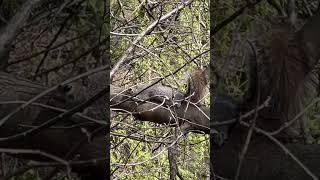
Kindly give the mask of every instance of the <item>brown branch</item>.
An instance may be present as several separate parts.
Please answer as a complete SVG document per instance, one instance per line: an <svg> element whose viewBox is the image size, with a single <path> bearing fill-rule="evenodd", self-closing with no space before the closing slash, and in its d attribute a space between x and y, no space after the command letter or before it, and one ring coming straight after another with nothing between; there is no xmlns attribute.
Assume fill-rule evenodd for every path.
<svg viewBox="0 0 320 180"><path fill-rule="evenodd" d="M69 162L65 161L67 160L61 159L61 158L49 153L41 151L42 150L25 149L18 149L4 148L0 148L0 152L12 154L34 154L38 155L43 156L50 159L60 163L61 164L65 165L69 172L70 168Z"/></svg>
<svg viewBox="0 0 320 180"><path fill-rule="evenodd" d="M71 18L73 17L75 13L70 13L65 19L62 23L59 29L47 46L46 49L45 53L44 54L42 58L36 68L36 70L33 77L33 79L34 81L36 77L39 72L41 67L45 61L49 53L49 50L46 50L49 49L50 49L56 41L57 40L59 36L62 32Z"/></svg>
<svg viewBox="0 0 320 180"><path fill-rule="evenodd" d="M55 117L54 117L40 125L29 130L10 136L6 137L2 137L0 138L0 142L14 140L32 135L36 134L37 133L46 128L51 126L60 120L70 117L74 114L80 111L82 111L87 107L94 103L96 100L100 98L104 95L110 92L110 89L107 87L99 92L91 98L85 102L82 103L76 106L68 111L61 114Z"/></svg>
<svg viewBox="0 0 320 180"><path fill-rule="evenodd" d="M110 80L112 81L113 78L116 71L118 71L118 70L122 64L127 63L128 60L127 59L128 55L133 51L135 44L136 44L141 40L142 40L144 36L152 32L156 26L156 25L165 20L169 18L178 11L183 8L190 4L193 1L191 0L189 1L187 1L187 2L180 5L176 8L166 14L160 18L156 21L151 24L137 37L135 39L131 44L128 49L124 52L122 56L117 62L112 69L110 73Z"/></svg>
<svg viewBox="0 0 320 180"><path fill-rule="evenodd" d="M281 148L284 152L286 154L290 156L290 158L291 158L314 180L319 180L314 173L311 172L296 156L292 154L290 150L284 146L281 142L271 135L270 134L270 133L263 130L259 128L255 127L254 128L255 132L262 134L268 138ZM250 124L247 123L243 121L241 121L240 124L246 127L250 127Z"/></svg>
<svg viewBox="0 0 320 180"><path fill-rule="evenodd" d="M320 101L320 98L317 98L315 99L305 108L290 121L285 123L278 129L274 131L269 133L269 134L273 136L279 133L289 127L295 122L304 114L314 105Z"/></svg>
<svg viewBox="0 0 320 180"><path fill-rule="evenodd" d="M91 142L89 140L88 142L88 137L84 136L86 137L84 137L76 144L72 147L70 149L66 154L64 157L64 159L70 159L70 158L78 149L82 149L81 148L86 142L89 143ZM91 139L92 139L94 135L99 133L103 130L105 131L107 127L108 126L103 126L99 128L98 128L91 132ZM51 179L50 177L54 176L54 173L55 175L58 171L58 168L54 168L56 169L52 170L46 178L43 179L47 180L45 179ZM74 162L70 163L71 164L76 164L77 162L72 161ZM110 162L105 162L108 163ZM107 149L106 151L108 151Z"/></svg>
<svg viewBox="0 0 320 180"><path fill-rule="evenodd" d="M262 1L263 0L257 0L256 2L252 3L247 3L247 5L241 8L235 12L230 16L224 20L220 23L214 28L212 30L210 33L211 35L209 36L212 36L216 34L218 32L224 27L230 23L243 13L243 12L249 8L252 8L253 7Z"/></svg>
<svg viewBox="0 0 320 180"><path fill-rule="evenodd" d="M18 32L28 19L30 13L34 6L35 6L42 1L40 0L30 0L26 2L25 2L20 9L20 11L10 20L8 24L3 30L1 33L0 38L0 59L2 60L0 63L0 67L5 67L7 62L3 62L7 53L10 51L10 46L11 44L14 40Z"/></svg>
<svg viewBox="0 0 320 180"><path fill-rule="evenodd" d="M69 39L65 40L64 42L60 43L55 46L53 46L44 50L37 52L26 57L21 58L15 61L10 62L9 61L8 66L20 63L26 61L27 61L42 54L48 52L46 51L50 51L58 48L63 46L64 45L72 42L76 40L90 35L89 32L93 29L90 29L90 30L76 37Z"/></svg>
<svg viewBox="0 0 320 180"><path fill-rule="evenodd" d="M0 127L13 116L19 112L24 109L29 105L47 94L55 90L60 86L63 86L70 83L87 76L100 72L109 68L109 65L105 65L105 66L100 67L81 74L75 77L69 79L63 82L48 89L39 94L28 101L15 109L7 115L0 120Z"/></svg>
<svg viewBox="0 0 320 180"><path fill-rule="evenodd" d="M134 96L130 96L129 98L125 99L123 101L116 103L118 104L113 104L113 106L115 106L123 103L128 101L132 99L146 90L162 81L163 80L177 73L182 69L186 67L186 66L192 62L194 62L196 59L209 52L209 50L207 50L199 54L183 65L175 70L174 72L167 74L169 75L165 75L165 76L160 78L156 81L152 83L148 86L143 89L135 94Z"/></svg>
<svg viewBox="0 0 320 180"><path fill-rule="evenodd" d="M271 97L269 97L262 103L264 104L262 104L256 108L244 114L239 117L240 119L244 119L252 115L257 111L255 110L259 111L265 108L266 107L268 107L271 99ZM238 121L238 118L232 118L234 119L218 122L214 122L210 125L214 127L215 126L221 126L230 124L234 123Z"/></svg>
<svg viewBox="0 0 320 180"><path fill-rule="evenodd" d="M39 77L43 75L43 74L47 74L53 71L56 71L63 67L76 62L78 61L85 56L90 54L92 52L98 47L104 43L106 43L109 39L108 37L100 41L94 46L88 50L84 52L77 57L76 57L73 59L61 65L45 70L38 74L36 77ZM103 66L104 68L105 70L107 66Z"/></svg>
<svg viewBox="0 0 320 180"><path fill-rule="evenodd" d="M59 167L66 166L63 164L58 162L46 163L37 163L33 162L32 164L21 168L12 173L5 176L4 176L2 180L8 180L12 178L12 177L16 177L18 175L22 174L27 171L34 168L51 167ZM97 163L98 162L103 161L101 162L106 161L106 158L100 158L96 159L84 160L72 161L68 162L68 165L72 166L77 165L85 166L88 165L93 165Z"/></svg>
<svg viewBox="0 0 320 180"><path fill-rule="evenodd" d="M36 106L52 110L52 111L61 112L67 112L67 110L65 109L60 108L44 104L40 103L33 103L29 104L32 106ZM107 122L106 122L102 120L95 119L91 117L85 115L81 113L75 113L75 115L79 117L95 123L102 125L107 125ZM4 105L11 104L23 104L28 102L26 101L1 101L0 104L6 104Z"/></svg>
<svg viewBox="0 0 320 180"><path fill-rule="evenodd" d="M261 90L259 84L259 82L255 82L258 84L257 87L257 99L254 117L252 121L246 138L245 143L239 157L239 163L236 171L235 180L238 180L240 176L240 172L243 161L245 156L248 149L249 144L251 140L252 135L256 124L256 121L258 117L258 107L260 103L261 94ZM255 63L257 61L256 56L256 51L251 43L249 42L250 45L254 54L254 58ZM254 71L252 75L258 76L258 74L257 69L255 73ZM240 121L241 123L241 118Z"/></svg>

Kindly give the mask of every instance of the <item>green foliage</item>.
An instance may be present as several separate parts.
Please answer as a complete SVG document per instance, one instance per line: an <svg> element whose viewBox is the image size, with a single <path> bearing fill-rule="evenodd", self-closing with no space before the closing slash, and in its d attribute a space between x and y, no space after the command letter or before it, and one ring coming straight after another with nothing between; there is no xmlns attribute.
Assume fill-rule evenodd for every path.
<svg viewBox="0 0 320 180"><path fill-rule="evenodd" d="M190 7L185 8L179 12L177 19L160 24L149 34L145 36L139 43L135 44L133 53L127 56L133 59L129 64L125 64L120 72L129 74L128 78L129 86L142 82L148 82L157 77L162 77L171 74L163 83L171 85L185 92L185 74L198 65L208 64L209 56L204 56L175 74L171 73L183 65L190 59L209 47L209 1L194 1ZM112 169L121 168L115 174L120 179L146 179L147 174L149 179L168 179L169 169L168 157L165 149L168 145L168 141L160 142L156 141L167 133L170 128L147 122L137 122L133 118L129 118L124 121L128 126L120 126L112 131L124 135L139 134L142 139L134 139L126 137L114 136L112 144L119 144L111 151L111 161L113 165ZM149 1L126 0L122 1L111 0L111 13L113 17L111 21L111 30L119 34L112 39L114 45L111 49L112 64L116 63L137 36L159 17L177 6L177 1L166 2L162 8L157 7L147 9L146 5ZM256 31L255 23L260 23L276 14L274 9L265 0L254 8L250 9L231 22L216 34L213 47L217 54L223 57L230 55L233 32L237 32L244 39L249 39L248 33ZM178 161L179 173L186 179L198 179L208 172L209 147L208 136L191 134L185 139L180 139L178 145ZM245 5L245 1L236 0L236 1L228 0L224 1L214 2L210 11L212 16L211 23L217 25ZM225 91L229 94L236 97L242 97L247 82L243 82L239 73L244 72L243 67L232 72L226 79ZM320 131L320 126L316 116L311 116L312 120L310 125L315 133ZM160 1L152 1L151 6L163 3ZM130 124L136 128L129 129ZM269 26L268 22L263 26ZM95 11L98 15L100 10ZM122 163L129 165L118 165ZM117 120L122 121L122 117ZM230 61L231 58L224 61ZM241 61L235 63L241 64Z"/></svg>
<svg viewBox="0 0 320 180"><path fill-rule="evenodd" d="M310 129L313 136L314 137L316 138L314 142L320 144L320 121L319 123L320 114L319 103L317 103L312 109L311 111L308 111L308 118L309 116L308 126Z"/></svg>
<svg viewBox="0 0 320 180"><path fill-rule="evenodd" d="M191 71L196 66L208 64L209 60L209 56L207 55L197 59L196 63L192 63L188 65L183 69L175 74L172 73L178 68L182 66L190 59L209 47L209 13L203 13L208 11L208 1L193 1L191 8L187 7L181 10L177 15L176 20L171 19L162 24L160 24L149 34L145 36L135 47L134 53L129 55L129 57L138 55L137 59L130 62L130 66L126 64L122 70L124 73L129 69L126 67L133 67L128 77L133 78L128 80L133 85L139 82L145 83L155 78L171 75L162 82L177 88L182 91L185 91L186 77L186 73ZM167 137L172 128L165 126L147 122L138 121L133 118L128 118L124 121L129 125L117 126L112 132L125 135L133 135L141 137L137 139L119 136L113 136L111 144L116 146L111 151L111 159L112 169L119 168L122 170L117 170L114 176L120 179L169 179L169 165L167 148L171 143ZM208 164L209 148L208 136L191 134L186 138L178 139L177 156L179 171L186 178L197 178L201 174L208 174L209 170ZM121 4L115 1L111 1L111 13L116 17L111 19L112 31L122 34L141 34L149 25L155 21L146 11L145 6L146 1L121 1ZM115 63L123 54L137 36L114 36L111 52L112 62ZM165 2L162 7L158 6L150 12L154 18L158 18L160 13L163 15L176 7L181 1ZM112 122L123 121L123 116L111 120ZM151 5L164 3L161 1L153 1ZM125 28L128 26L133 26L133 28Z"/></svg>

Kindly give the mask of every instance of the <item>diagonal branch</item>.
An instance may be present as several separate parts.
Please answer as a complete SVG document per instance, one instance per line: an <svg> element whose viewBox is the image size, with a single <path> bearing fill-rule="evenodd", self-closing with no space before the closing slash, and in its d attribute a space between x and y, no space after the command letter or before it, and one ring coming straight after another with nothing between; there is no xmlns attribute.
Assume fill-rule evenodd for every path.
<svg viewBox="0 0 320 180"><path fill-rule="evenodd" d="M135 46L139 41L143 39L144 35L145 36L154 30L155 27L161 22L169 18L183 8L187 6L192 3L192 0L191 0L179 5L179 6L155 21L151 24L137 37L135 39L131 44L128 49L124 52L122 56L117 62L112 69L110 73L110 80L112 81L113 78L115 73L120 67L120 66L128 61L127 57L133 50Z"/></svg>
<svg viewBox="0 0 320 180"><path fill-rule="evenodd" d="M34 6L36 6L42 0L29 0L23 4L19 12L10 20L8 24L2 31L0 37L0 60L1 58L0 65L1 67L5 67L5 66L7 62L3 62L4 58L7 54L9 52L11 43L13 42L18 32L25 23Z"/></svg>

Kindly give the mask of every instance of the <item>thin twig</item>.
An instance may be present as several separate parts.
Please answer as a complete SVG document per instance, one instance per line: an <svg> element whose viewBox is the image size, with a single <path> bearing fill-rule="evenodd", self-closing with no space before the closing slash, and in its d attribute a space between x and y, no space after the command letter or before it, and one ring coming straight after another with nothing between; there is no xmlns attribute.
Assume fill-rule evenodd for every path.
<svg viewBox="0 0 320 180"><path fill-rule="evenodd" d="M282 149L286 155L289 155L304 171L314 180L319 180L318 177L307 168L296 156L292 154L290 150L284 146L281 142L271 135L270 134L270 133L263 130L259 128L255 127L254 128L255 132L265 135L267 137ZM243 121L241 121L240 124L247 127L251 127L249 126L251 125Z"/></svg>
<svg viewBox="0 0 320 180"><path fill-rule="evenodd" d="M3 58L10 49L11 44L14 40L16 36L16 35L22 26L24 25L28 18L30 13L34 6L36 6L42 0L29 0L24 3L20 9L20 11L10 20L8 24L3 30L1 33L0 38L0 57L1 61L0 63L3 67L8 62L3 62L4 58Z"/></svg>
<svg viewBox="0 0 320 180"><path fill-rule="evenodd" d="M260 103L260 99L261 91L260 87L259 82L255 82L257 83L256 87L258 88L256 90L258 94L256 98L257 102L256 103L255 114L250 126L246 139L245 143L239 157L239 162L236 173L235 178L235 180L238 180L240 176L240 172L245 155L248 149L249 144L251 140L251 139L258 115L258 107ZM248 41L249 44L253 52L253 59L257 64L257 60L256 51L253 45ZM256 68L254 74L253 73L250 75L254 75L256 77L249 77L258 79L258 71ZM241 122L241 119L240 120Z"/></svg>
<svg viewBox="0 0 320 180"><path fill-rule="evenodd" d="M128 56L133 50L136 44L141 40L142 40L144 36L152 32L156 26L156 25L172 16L174 14L181 9L187 6L188 5L193 1L191 0L189 2L183 3L176 8L171 11L149 25L139 36L135 38L135 39L131 44L127 50L126 48L126 50L121 57L117 62L112 69L110 73L110 78L111 82L113 78L115 74L115 72L119 69L121 65L127 62L127 58Z"/></svg>
<svg viewBox="0 0 320 180"><path fill-rule="evenodd" d="M9 119L17 113L24 109L29 105L47 94L57 89L58 87L63 86L70 83L87 76L100 72L109 68L109 65L107 65L97 68L91 70L74 77L67 80L46 90L42 92L25 103L21 105L15 109L7 115L0 120L0 127Z"/></svg>

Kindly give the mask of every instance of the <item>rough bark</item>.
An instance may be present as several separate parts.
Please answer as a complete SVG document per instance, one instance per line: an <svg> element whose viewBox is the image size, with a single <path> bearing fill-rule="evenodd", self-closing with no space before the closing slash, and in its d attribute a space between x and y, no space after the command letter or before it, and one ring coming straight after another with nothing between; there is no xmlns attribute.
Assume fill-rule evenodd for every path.
<svg viewBox="0 0 320 180"><path fill-rule="evenodd" d="M190 101L178 99L176 102L173 97L177 97L176 95L182 93L177 91L176 91L169 87L159 85L148 87L150 85L141 85L127 90L111 85L111 108L118 109L122 109L128 112L131 112L133 116L140 120L144 121L148 121L160 124L174 124L176 123L183 124L183 129L186 131L201 131L209 134L209 108L196 104L188 102ZM153 99L149 96L154 94L155 90L157 95L158 94L165 96L165 98Z"/></svg>

